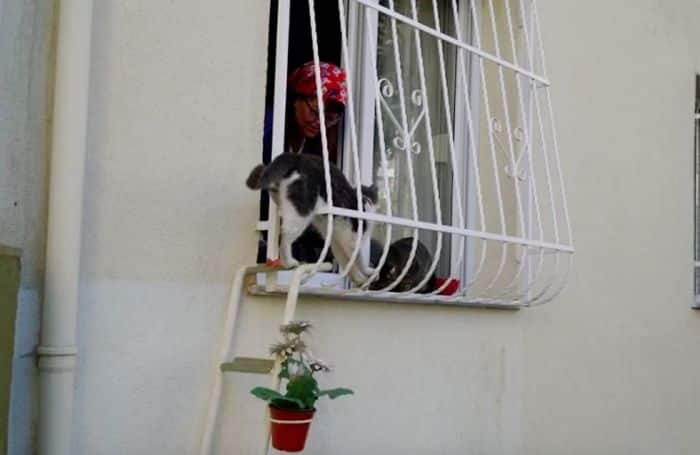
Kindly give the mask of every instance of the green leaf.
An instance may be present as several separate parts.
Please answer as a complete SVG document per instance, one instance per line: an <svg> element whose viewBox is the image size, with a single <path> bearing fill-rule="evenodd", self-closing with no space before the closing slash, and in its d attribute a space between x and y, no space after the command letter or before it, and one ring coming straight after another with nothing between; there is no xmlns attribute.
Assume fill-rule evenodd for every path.
<svg viewBox="0 0 700 455"><path fill-rule="evenodd" d="M319 397L327 395L329 398L334 399L341 396L355 394L352 390L345 388L335 388L333 389L323 390L318 392Z"/></svg>
<svg viewBox="0 0 700 455"><path fill-rule="evenodd" d="M285 409L303 409L306 407L304 402L300 399L292 397L287 397L274 390L263 387L256 387L250 391L256 397L268 402L274 406Z"/></svg>
<svg viewBox="0 0 700 455"><path fill-rule="evenodd" d="M305 409L304 403L300 400L295 398L283 397L279 398L275 398L270 401L270 404L275 407L283 409Z"/></svg>
<svg viewBox="0 0 700 455"><path fill-rule="evenodd" d="M310 374L294 377L287 385L287 389L286 398L296 398L300 400L304 403L304 407L309 409L313 408L318 396L318 386L316 381Z"/></svg>
<svg viewBox="0 0 700 455"><path fill-rule="evenodd" d="M278 392L274 390L268 388L262 387L256 387L250 391L255 396L265 401L269 401L273 399L284 398L284 396Z"/></svg>

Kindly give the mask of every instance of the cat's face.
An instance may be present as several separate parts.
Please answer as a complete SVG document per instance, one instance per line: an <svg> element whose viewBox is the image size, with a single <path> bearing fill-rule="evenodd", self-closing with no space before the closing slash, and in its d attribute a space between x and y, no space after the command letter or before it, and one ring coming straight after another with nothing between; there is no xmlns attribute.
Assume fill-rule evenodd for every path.
<svg viewBox="0 0 700 455"><path fill-rule="evenodd" d="M383 282L385 286L391 283L397 278L399 273L399 269L398 264L385 264L380 273L379 281Z"/></svg>
<svg viewBox="0 0 700 455"><path fill-rule="evenodd" d="M375 290L385 288L395 281L401 271L401 265L397 260L396 256L391 254L393 252L390 250L385 262L380 271L378 278L372 283L371 288Z"/></svg>
<svg viewBox="0 0 700 455"><path fill-rule="evenodd" d="M369 287L374 290L385 288L394 282L403 273L404 275L401 280L391 291L396 292L406 292L413 289L421 283L425 277L432 260L432 258L426 247L421 242L417 242L415 254L409 268L404 274L404 270L412 249L413 242L413 238L406 238L393 242L389 249L386 260L381 269L377 280Z"/></svg>

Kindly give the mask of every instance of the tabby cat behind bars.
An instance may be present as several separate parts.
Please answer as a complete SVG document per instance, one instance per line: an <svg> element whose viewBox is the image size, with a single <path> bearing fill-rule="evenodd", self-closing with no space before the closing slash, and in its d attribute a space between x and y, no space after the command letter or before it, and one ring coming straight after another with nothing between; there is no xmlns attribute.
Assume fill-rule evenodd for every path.
<svg viewBox="0 0 700 455"><path fill-rule="evenodd" d="M370 290L379 290L385 288L395 281L403 271L409 258L413 243L413 237L405 237L390 244L385 261L376 280L370 286ZM395 292L405 292L418 286L426 277L433 261L433 257L426 246L418 240L415 254L410 267L403 277L390 291ZM371 262L373 266L377 265L383 252L383 246L377 241L373 240L371 247ZM436 280L434 272L423 286L415 292L420 293L429 293L436 289Z"/></svg>

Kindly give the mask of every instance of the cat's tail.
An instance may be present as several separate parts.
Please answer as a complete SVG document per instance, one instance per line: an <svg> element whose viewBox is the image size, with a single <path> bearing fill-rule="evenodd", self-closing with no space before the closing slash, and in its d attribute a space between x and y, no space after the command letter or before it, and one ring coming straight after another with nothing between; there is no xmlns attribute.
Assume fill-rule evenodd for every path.
<svg viewBox="0 0 700 455"><path fill-rule="evenodd" d="M266 190L278 186L279 182L291 174L294 170L298 168L299 162L299 155L288 153L284 153L276 158L267 166L260 164L253 169L246 181L246 184L250 189L257 190L261 189Z"/></svg>
<svg viewBox="0 0 700 455"><path fill-rule="evenodd" d="M266 168L265 164L259 164L252 170L247 179L246 184L249 188L253 190L257 190L261 189L261 178Z"/></svg>

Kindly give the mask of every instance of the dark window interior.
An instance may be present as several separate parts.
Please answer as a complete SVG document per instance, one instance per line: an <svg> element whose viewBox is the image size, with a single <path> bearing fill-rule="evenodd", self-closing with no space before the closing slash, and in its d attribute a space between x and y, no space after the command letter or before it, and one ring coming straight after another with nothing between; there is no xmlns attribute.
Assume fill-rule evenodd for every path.
<svg viewBox="0 0 700 455"><path fill-rule="evenodd" d="M288 74L301 65L313 59L309 10L307 0L290 0L290 23L288 47ZM339 14L337 2L329 0L316 0L315 5L315 15L318 34L319 60L340 65L341 53ZM265 103L265 125L270 125L272 121L271 114L274 103L276 55L278 0L271 0L268 39L268 49ZM266 262L267 233L263 232L259 242L257 263ZM269 202L268 195L263 191L260 202L260 220L268 220ZM263 146L262 155L262 161L268 163L271 158L271 149ZM269 133L273 129L269 126Z"/></svg>

